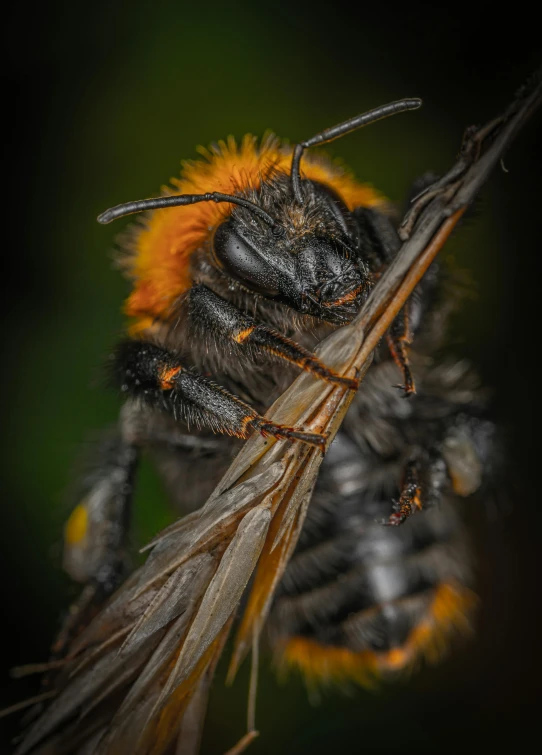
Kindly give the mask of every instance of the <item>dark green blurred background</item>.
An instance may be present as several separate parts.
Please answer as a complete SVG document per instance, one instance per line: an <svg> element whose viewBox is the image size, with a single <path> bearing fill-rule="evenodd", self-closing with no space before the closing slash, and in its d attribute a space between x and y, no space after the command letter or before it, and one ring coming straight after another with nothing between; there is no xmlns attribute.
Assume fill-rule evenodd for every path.
<svg viewBox="0 0 542 755"><path fill-rule="evenodd" d="M538 30L517 4L494 24L475 6L435 9L368 3L352 8L314 3L189 4L184 2L67 4L56 1L13 9L4 30L5 116L8 175L3 179L13 201L3 214L3 419L1 560L3 645L0 684L4 706L36 691L36 680L10 681L9 667L45 658L61 612L76 593L60 570L60 533L69 508L68 480L86 438L115 419L119 400L102 387L100 365L124 324L119 307L129 288L109 263L115 236L123 226L101 227L94 222L99 211L121 201L152 195L178 170L179 159L195 157L195 147L226 136L271 130L297 141L363 110L405 96L422 96L426 107L344 139L332 147L364 179L375 184L394 201L403 198L412 179L428 169L443 171L453 162L465 126L497 114L541 57ZM379 694L327 695L319 707L312 707L299 680L280 686L264 661L257 718L262 737L251 753L406 752L451 752L470 747L516 746L533 731L540 675L539 570L542 520L538 479L539 321L540 116L521 135L486 188L475 216L464 224L447 250L475 281L478 297L466 301L454 324L450 348L471 358L497 395L497 413L510 429L508 506L476 512L482 606L474 639L457 648L444 663ZM246 670L232 690L225 690L221 676L215 684L203 752L220 753L244 733ZM151 469L144 471L133 540L145 542L170 516ZM6 751L16 722L8 722L0 751Z"/></svg>

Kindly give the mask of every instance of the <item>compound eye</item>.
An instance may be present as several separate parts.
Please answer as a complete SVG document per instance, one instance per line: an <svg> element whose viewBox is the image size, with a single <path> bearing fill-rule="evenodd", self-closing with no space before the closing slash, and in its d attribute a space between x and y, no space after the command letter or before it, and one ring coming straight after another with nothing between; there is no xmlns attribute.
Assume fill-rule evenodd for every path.
<svg viewBox="0 0 542 755"><path fill-rule="evenodd" d="M352 224L353 226L352 215L338 193L328 186L317 182L313 182L318 194L326 203L328 209L343 231L346 235L350 236L352 232Z"/></svg>
<svg viewBox="0 0 542 755"><path fill-rule="evenodd" d="M226 221L219 226L215 232L213 240L213 255L218 266L233 278L237 280L253 291L269 297L277 296L279 292L277 272L273 268L266 260L266 254L253 242L234 228L230 221Z"/></svg>

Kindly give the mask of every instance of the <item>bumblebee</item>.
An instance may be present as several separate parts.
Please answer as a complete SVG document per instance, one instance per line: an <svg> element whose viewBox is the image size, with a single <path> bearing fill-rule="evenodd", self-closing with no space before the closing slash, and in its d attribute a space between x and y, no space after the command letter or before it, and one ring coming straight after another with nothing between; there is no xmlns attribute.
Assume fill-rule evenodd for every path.
<svg viewBox="0 0 542 755"><path fill-rule="evenodd" d="M331 682L373 684L376 679L413 666L422 658L437 659L453 631L467 627L473 603L471 558L455 499L473 494L483 486L492 463L494 428L486 416L486 397L466 362L434 358L442 344L449 304L441 271L434 264L391 325L362 384L336 373L314 354L315 345L329 332L351 321L397 253L401 242L385 197L326 157L305 153L381 118L418 107L422 102L413 98L383 106L324 131L292 148L273 136L221 142L202 152L200 160L184 163L182 173L160 197L118 205L97 218L104 224L130 213L146 213L130 233L120 262L134 285L124 308L131 322L128 335L111 354L108 367L111 378L126 398L116 430L107 433L82 484L81 498L66 526L64 564L69 574L87 587L55 647L59 654L126 574L126 536L140 453L150 453L163 477L174 505L184 512L199 509L251 432L326 449L326 436L271 421L265 412L300 370L357 392L336 439L326 453L299 542L277 591L268 621L268 635L280 664L299 669L310 683ZM424 177L412 187L415 196L433 179Z"/></svg>

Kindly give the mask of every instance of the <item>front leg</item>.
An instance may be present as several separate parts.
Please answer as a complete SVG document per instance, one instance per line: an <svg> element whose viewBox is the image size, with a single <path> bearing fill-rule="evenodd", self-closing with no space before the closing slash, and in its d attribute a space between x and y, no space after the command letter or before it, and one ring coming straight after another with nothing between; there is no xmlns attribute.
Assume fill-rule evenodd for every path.
<svg viewBox="0 0 542 755"><path fill-rule="evenodd" d="M203 325L202 337L213 335L214 345L219 352L227 349L239 354L239 358L270 356L296 366L320 379L356 390L360 384L357 380L339 375L320 361L317 356L277 331L247 315L203 285L197 285L191 289L187 306L191 329L199 335Z"/></svg>
<svg viewBox="0 0 542 755"><path fill-rule="evenodd" d="M146 405L163 410L178 420L201 427L208 427L217 433L222 433L247 439L254 430L280 439L297 440L325 449L326 437L322 434L306 432L300 428L284 426L273 422L258 414L254 409L222 387L183 364L175 354L160 346L139 340L121 342L112 356L112 370L115 380L124 392L143 401Z"/></svg>

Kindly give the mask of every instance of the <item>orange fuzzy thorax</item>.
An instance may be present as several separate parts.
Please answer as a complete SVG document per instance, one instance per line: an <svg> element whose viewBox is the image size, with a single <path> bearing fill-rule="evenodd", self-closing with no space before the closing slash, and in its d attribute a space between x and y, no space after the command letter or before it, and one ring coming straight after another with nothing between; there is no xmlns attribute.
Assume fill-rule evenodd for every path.
<svg viewBox="0 0 542 755"><path fill-rule="evenodd" d="M171 306L180 295L191 287L190 256L208 240L214 228L232 212L232 205L203 202L193 205L156 210L149 215L143 228L134 239L131 256L127 266L129 274L134 280L134 288L126 303L125 310L130 317L136 318L135 329L140 330L150 326L155 319L167 319ZM232 137L209 150L200 148L201 159L182 163L181 178L171 180L172 187L167 187L164 192L169 195L217 192L233 194L244 189L256 189L275 172L290 172L292 148L281 144L275 137L267 137L259 145L255 137L246 135L239 146ZM347 172L328 159L312 160L307 156L302 163L302 176L332 187L339 195L350 210L362 206L376 206L382 204L383 198L369 186L359 183Z"/></svg>

